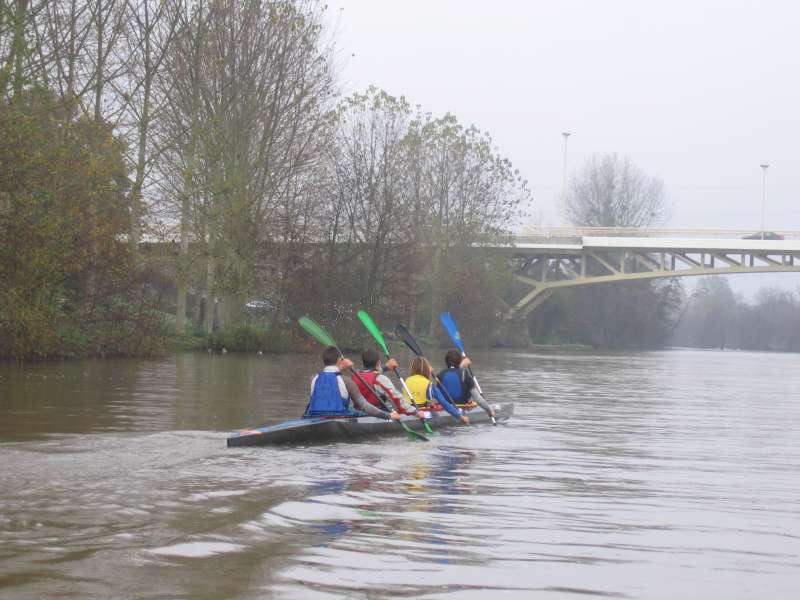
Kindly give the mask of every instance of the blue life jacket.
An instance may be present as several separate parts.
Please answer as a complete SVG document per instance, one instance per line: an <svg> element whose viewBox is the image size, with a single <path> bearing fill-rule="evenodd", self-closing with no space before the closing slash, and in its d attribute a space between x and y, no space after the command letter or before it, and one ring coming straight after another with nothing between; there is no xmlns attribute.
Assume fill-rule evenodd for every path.
<svg viewBox="0 0 800 600"><path fill-rule="evenodd" d="M342 398L340 392L338 381L339 374L335 372L329 372L323 371L318 374L311 396L311 398L304 416L324 416L347 415L351 414L349 407L349 398Z"/></svg>
<svg viewBox="0 0 800 600"><path fill-rule="evenodd" d="M455 403L463 404L470 401L470 392L462 378L462 370L458 368L449 368L444 370L439 374L439 378L449 395Z"/></svg>

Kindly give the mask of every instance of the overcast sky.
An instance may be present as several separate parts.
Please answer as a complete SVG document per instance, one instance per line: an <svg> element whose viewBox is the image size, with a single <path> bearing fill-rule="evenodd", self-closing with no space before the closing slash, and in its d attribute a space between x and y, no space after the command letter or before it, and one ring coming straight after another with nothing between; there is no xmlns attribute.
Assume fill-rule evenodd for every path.
<svg viewBox="0 0 800 600"><path fill-rule="evenodd" d="M563 131L569 131L568 172L573 172L593 153L615 152L630 156L645 172L662 177L673 209L668 226L708 228L760 228L761 163L768 163L766 228L800 230L800 118L800 5L791 2L570 0L566 1L487 0L340 0L328 4L332 13L339 11L339 45L343 58L345 92L362 90L372 83L438 114L453 112L461 122L489 131L500 149L528 179L544 225L565 224L555 200L560 192L563 163ZM737 276L730 282L747 295L762 284L800 286L798 274Z"/></svg>

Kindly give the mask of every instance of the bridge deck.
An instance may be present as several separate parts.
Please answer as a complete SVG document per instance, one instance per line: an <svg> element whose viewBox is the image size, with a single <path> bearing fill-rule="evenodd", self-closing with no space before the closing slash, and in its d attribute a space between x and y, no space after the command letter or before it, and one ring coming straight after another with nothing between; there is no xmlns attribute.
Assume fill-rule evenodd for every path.
<svg viewBox="0 0 800 600"><path fill-rule="evenodd" d="M584 237L622 237L684 239L747 239L755 236L759 236L762 232L752 229L690 229L648 228L564 227L525 227L518 237L532 240L553 239L578 239ZM785 240L800 240L800 231L790 230L771 230L763 232L768 237L777 236Z"/></svg>
<svg viewBox="0 0 800 600"><path fill-rule="evenodd" d="M553 228L517 236L513 244L492 247L496 251L507 254L514 265L514 279L530 289L509 311L509 317L518 313L527 314L548 299L556 290L567 287L622 281L717 274L800 271L800 232L765 232L765 237L779 237L785 239L752 239L753 231L708 231L697 232L669 230L576 229ZM693 232L695 237L686 237Z"/></svg>
<svg viewBox="0 0 800 600"><path fill-rule="evenodd" d="M506 246L497 249L535 251L571 254L585 250L600 249L608 251L619 250L637 250L657 252L662 251L692 252L713 251L740 252L763 252L788 253L800 252L800 239L768 240L706 238L702 239L678 238L628 237L595 237L589 236L581 237L574 242L560 242L548 239L532 240L530 236L518 236L513 246Z"/></svg>

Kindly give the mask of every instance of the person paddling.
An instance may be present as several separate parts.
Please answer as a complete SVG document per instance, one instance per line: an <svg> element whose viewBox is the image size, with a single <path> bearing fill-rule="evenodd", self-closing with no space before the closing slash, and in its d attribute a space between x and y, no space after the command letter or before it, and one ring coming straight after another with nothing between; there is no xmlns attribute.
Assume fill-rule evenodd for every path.
<svg viewBox="0 0 800 600"><path fill-rule="evenodd" d="M460 410L446 399L444 394L433 381L433 370L429 362L423 357L417 357L412 360L410 368L411 375L406 379L406 386L411 394L411 398L404 392L404 397L414 403L418 410L437 409L436 405L438 404L451 415L462 421L465 425L469 423L469 418L462 414Z"/></svg>
<svg viewBox="0 0 800 600"><path fill-rule="evenodd" d="M414 404L404 399L403 395L396 389L393 383L385 373L390 370L395 370L399 365L395 359L390 358L387 362L385 367L382 366L378 352L368 347L362 354L362 359L364 370L359 370L359 377L353 380L366 400L374 406L381 408L385 406L381 398L388 400L398 413L420 416Z"/></svg>
<svg viewBox="0 0 800 600"><path fill-rule="evenodd" d="M494 411L481 395L478 390L474 380L468 369L472 361L467 357L462 355L458 349L454 348L446 352L445 359L446 368L437 375L439 380L445 388L450 397L458 405L474 402L492 417L495 417Z"/></svg>
<svg viewBox="0 0 800 600"><path fill-rule="evenodd" d="M351 400L357 411L368 415L386 419L400 420L400 415L394 410L388 412L371 404L364 397L355 383L349 379L345 379L340 372L353 368L353 362L343 356L336 346L328 346L323 350L322 357L324 369L311 380L311 397L303 417L340 416L359 416L359 413L350 408Z"/></svg>

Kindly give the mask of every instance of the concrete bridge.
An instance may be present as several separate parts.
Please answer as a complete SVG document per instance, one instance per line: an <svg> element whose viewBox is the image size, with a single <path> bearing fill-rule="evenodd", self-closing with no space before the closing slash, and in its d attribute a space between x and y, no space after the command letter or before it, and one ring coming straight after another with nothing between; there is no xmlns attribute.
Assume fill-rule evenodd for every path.
<svg viewBox="0 0 800 600"><path fill-rule="evenodd" d="M534 310L559 289L607 282L718 274L800 271L800 231L755 232L751 230L698 230L599 228L557 228L527 229L516 237L513 245L493 247L496 251L509 254L513 264L515 280L530 288L519 301L509 308L508 317L525 315Z"/></svg>
<svg viewBox="0 0 800 600"><path fill-rule="evenodd" d="M518 301L508 308L507 318L527 315L543 303L559 289L570 287L620 281L720 274L800 271L800 231L774 231L761 233L753 230L699 230L611 228L528 228L515 237L511 244L488 246L492 251L509 257L515 280L527 288ZM143 241L142 247L160 259L164 273L173 274L179 244L152 239Z"/></svg>

